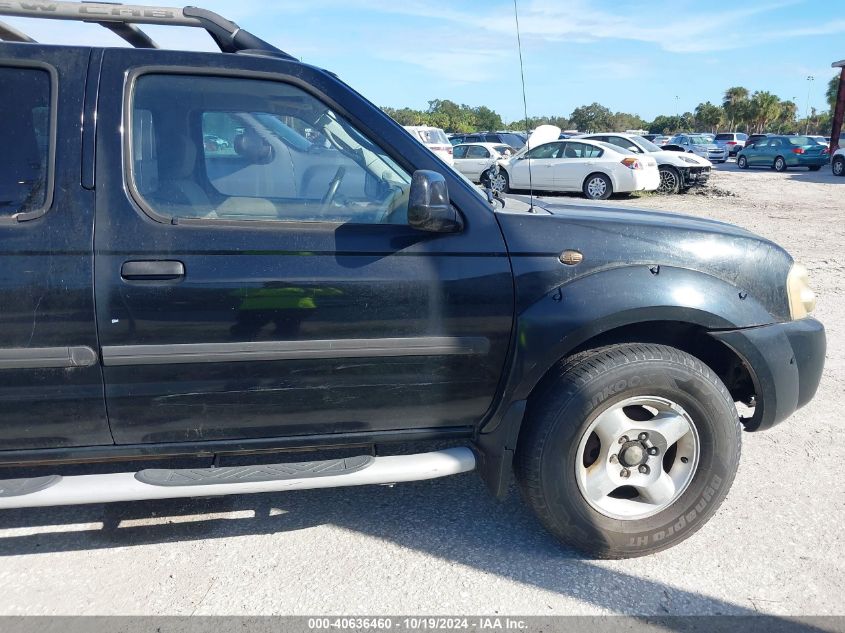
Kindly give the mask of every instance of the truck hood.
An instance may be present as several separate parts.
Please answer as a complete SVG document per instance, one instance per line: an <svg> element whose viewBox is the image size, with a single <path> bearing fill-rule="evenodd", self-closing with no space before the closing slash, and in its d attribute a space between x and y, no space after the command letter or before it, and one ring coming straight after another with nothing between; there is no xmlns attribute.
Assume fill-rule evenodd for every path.
<svg viewBox="0 0 845 633"><path fill-rule="evenodd" d="M545 200L535 201L535 213L526 212L525 202L507 206L497 213L510 253L516 254L514 267L528 267L531 271L518 286L518 303L528 305L550 291L581 276L621 266L669 266L703 273L724 280L741 292L751 293L777 320L789 320L789 310L785 282L793 260L787 252L776 244L742 228L723 222L671 213L619 207L608 204L549 203ZM583 254L583 261L576 266L562 266L558 258L567 249L577 250Z"/></svg>

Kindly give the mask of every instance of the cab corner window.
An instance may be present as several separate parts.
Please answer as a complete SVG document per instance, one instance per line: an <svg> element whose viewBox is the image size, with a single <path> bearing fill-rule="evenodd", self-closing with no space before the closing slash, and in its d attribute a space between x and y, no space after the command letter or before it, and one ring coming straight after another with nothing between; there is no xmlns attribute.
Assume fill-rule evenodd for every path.
<svg viewBox="0 0 845 633"><path fill-rule="evenodd" d="M406 222L410 175L367 137L317 99L295 86L275 81L207 76L151 74L138 78L132 108L131 168L134 187L149 212L168 218L195 218L214 220L329 222L370 224Z"/></svg>
<svg viewBox="0 0 845 633"><path fill-rule="evenodd" d="M0 111L4 112L0 120L0 135L6 149L0 153L0 218L7 218L14 215L37 213L49 204L50 182L50 115L51 83L50 75L45 69L26 67L0 67Z"/></svg>

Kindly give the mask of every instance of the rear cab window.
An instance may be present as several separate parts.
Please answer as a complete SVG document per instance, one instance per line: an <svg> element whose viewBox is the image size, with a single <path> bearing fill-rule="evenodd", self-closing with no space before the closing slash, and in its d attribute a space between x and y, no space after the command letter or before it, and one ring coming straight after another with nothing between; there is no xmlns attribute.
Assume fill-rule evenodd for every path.
<svg viewBox="0 0 845 633"><path fill-rule="evenodd" d="M52 199L55 125L55 83L52 69L40 66L0 66L0 111L4 112L0 120L0 133L5 149L0 154L0 220L26 220L41 216L50 205Z"/></svg>

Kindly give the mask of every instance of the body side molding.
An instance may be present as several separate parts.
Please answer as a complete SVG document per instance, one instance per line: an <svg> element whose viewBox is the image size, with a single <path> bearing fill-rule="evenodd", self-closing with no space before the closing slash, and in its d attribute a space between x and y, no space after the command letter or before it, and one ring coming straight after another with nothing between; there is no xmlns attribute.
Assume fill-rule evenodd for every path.
<svg viewBox="0 0 845 633"><path fill-rule="evenodd" d="M98 359L97 353L89 347L85 346L67 347L12 348L0 348L0 369L67 368L89 367L95 364Z"/></svg>
<svg viewBox="0 0 845 633"><path fill-rule="evenodd" d="M489 340L482 337L413 337L409 338L345 339L301 341L280 341L258 342L107 346L102 349L103 363L107 366L263 361L344 358L463 355L485 354L489 347Z"/></svg>

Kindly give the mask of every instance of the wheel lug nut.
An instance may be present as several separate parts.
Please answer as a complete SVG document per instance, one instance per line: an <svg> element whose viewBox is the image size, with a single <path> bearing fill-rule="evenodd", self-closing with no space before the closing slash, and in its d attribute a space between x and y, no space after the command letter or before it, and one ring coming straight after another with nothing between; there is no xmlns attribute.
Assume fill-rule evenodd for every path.
<svg viewBox="0 0 845 633"><path fill-rule="evenodd" d="M649 474L650 470L648 466L644 464L639 466L639 472L642 474Z"/></svg>
<svg viewBox="0 0 845 633"><path fill-rule="evenodd" d="M614 464L618 462L618 458L616 454L612 454L609 459L610 463Z"/></svg>
<svg viewBox="0 0 845 633"><path fill-rule="evenodd" d="M629 438L626 436L624 435L620 437L618 441L619 444L624 444L629 441Z"/></svg>
<svg viewBox="0 0 845 633"><path fill-rule="evenodd" d="M658 455L660 450L656 447L650 447L648 450L649 455L654 456Z"/></svg>
<svg viewBox="0 0 845 633"><path fill-rule="evenodd" d="M681 457L681 462L686 464L690 460L686 457Z"/></svg>
<svg viewBox="0 0 845 633"><path fill-rule="evenodd" d="M645 441L647 440L649 436L648 433L644 432L642 432L638 435L638 439L641 441Z"/></svg>
<svg viewBox="0 0 845 633"><path fill-rule="evenodd" d="M620 473L620 476L623 478L628 478L630 475L630 471L627 469L622 469Z"/></svg>

